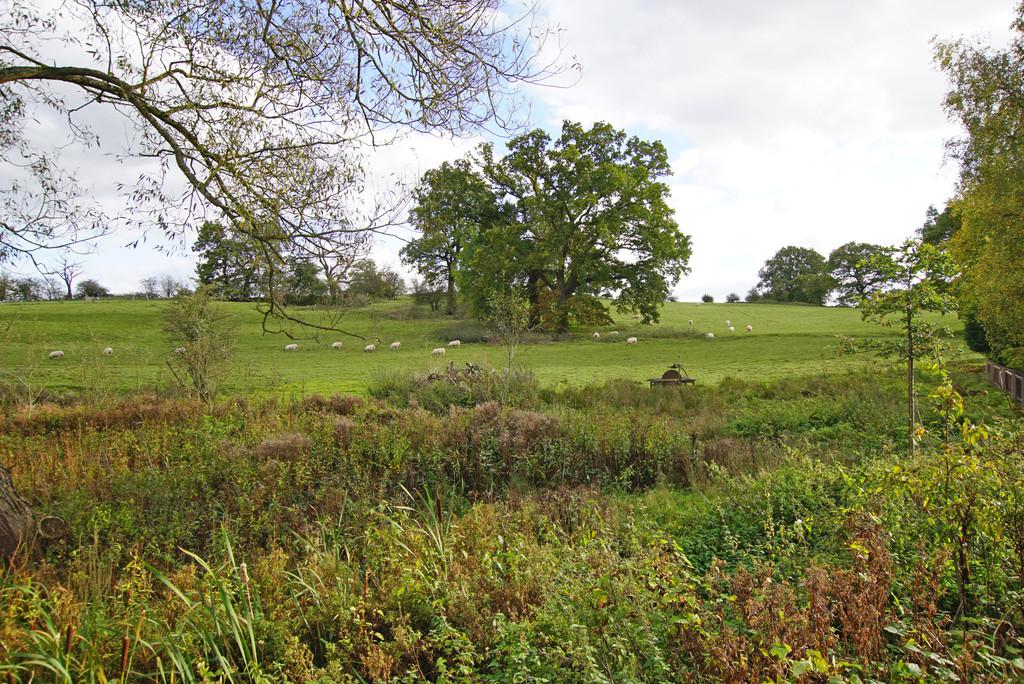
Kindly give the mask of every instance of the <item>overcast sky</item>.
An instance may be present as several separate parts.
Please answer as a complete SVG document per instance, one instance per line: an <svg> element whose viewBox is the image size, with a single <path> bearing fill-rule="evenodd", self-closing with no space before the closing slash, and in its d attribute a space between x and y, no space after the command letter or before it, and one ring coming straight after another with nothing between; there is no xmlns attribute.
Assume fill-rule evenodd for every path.
<svg viewBox="0 0 1024 684"><path fill-rule="evenodd" d="M632 134L665 142L675 174L669 181L678 224L693 238L692 272L674 290L684 301L707 292L720 299L733 290L742 296L756 281L758 268L779 248L791 244L816 248L824 254L850 240L893 244L919 227L929 204L941 206L954 190L956 168L943 162L945 141L959 132L940 107L947 84L933 64L931 38L975 37L992 44L1005 42L1015 0L715 0L653 0L624 3L619 0L548 0L544 7L552 22L562 26L562 48L582 64L581 78L570 88L530 87L534 124L556 135L562 120L606 121ZM95 277L116 292L135 291L141 278L158 272L191 278L194 266L187 244L172 256L152 249L153 239L134 250L122 246L139 236L122 232L105 239L85 261L86 276ZM415 179L426 170L471 149L479 140L444 140L421 135L380 153L374 164L378 177ZM95 178L130 177L135 172L113 156L127 144L117 139L84 154L77 164ZM376 259L398 267L399 239L383 239L374 250Z"/></svg>

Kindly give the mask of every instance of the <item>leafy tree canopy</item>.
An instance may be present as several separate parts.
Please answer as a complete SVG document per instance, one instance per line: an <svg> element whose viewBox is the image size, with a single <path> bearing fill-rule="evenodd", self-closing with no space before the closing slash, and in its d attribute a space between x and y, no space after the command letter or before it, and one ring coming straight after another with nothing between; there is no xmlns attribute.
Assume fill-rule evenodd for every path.
<svg viewBox="0 0 1024 684"><path fill-rule="evenodd" d="M109 295L109 290L94 279L88 279L79 282L75 288L76 296L80 298L91 297L104 297Z"/></svg>
<svg viewBox="0 0 1024 684"><path fill-rule="evenodd" d="M918 230L918 236L924 242L937 246L943 245L952 238L961 227L961 219L959 214L948 204L941 213L933 206L928 206L925 223Z"/></svg>
<svg viewBox="0 0 1024 684"><path fill-rule="evenodd" d="M456 307L456 273L461 253L476 237L481 230L497 222L500 212L495 195L484 179L473 170L468 160L462 159L451 163L445 162L439 167L426 172L414 194L415 205L410 214L410 222L421 233L420 237L409 242L400 252L404 263L414 266L427 282L444 282L447 292L447 314L454 314Z"/></svg>
<svg viewBox="0 0 1024 684"><path fill-rule="evenodd" d="M209 221L202 223L192 250L200 257L196 269L200 283L207 285L216 296L233 301L250 301L263 295L262 272L264 268L263 252L253 240L219 223Z"/></svg>
<svg viewBox="0 0 1024 684"><path fill-rule="evenodd" d="M1015 34L1009 47L999 50L961 40L938 44L937 60L951 83L945 102L946 111L963 126L964 136L950 144L951 150L960 163L960 187L951 208L963 223L949 241L951 252L961 267L960 290L962 307L974 316L984 329L988 343L995 351L1024 346L1024 145L1019 132L1024 129L1024 5L1020 5L1013 26Z"/></svg>
<svg viewBox="0 0 1024 684"><path fill-rule="evenodd" d="M667 203L669 189L661 179L671 173L664 144L634 138L604 122L589 128L566 121L556 141L539 129L510 140L506 157L497 158L491 145L482 146L483 173L503 207L503 223L483 231L469 253L462 279L477 299L485 301L495 287L523 287L532 307L531 325L539 321L545 293L550 293L554 328L567 330L574 298L586 310L598 295L615 295L619 310L639 312L645 321L657 320L659 308L672 287L686 271L691 251L690 238L681 232Z"/></svg>
<svg viewBox="0 0 1024 684"><path fill-rule="evenodd" d="M872 263L871 258L883 252L883 247L869 243L849 242L831 251L826 267L834 283L834 287L839 303L845 305L854 304L879 288L884 282L885 277Z"/></svg>
<svg viewBox="0 0 1024 684"><path fill-rule="evenodd" d="M794 246L788 246L781 249L767 261L759 272L760 281L757 286L764 298L782 302L799 302L822 305L833 287L833 282L827 268L825 258L814 249Z"/></svg>

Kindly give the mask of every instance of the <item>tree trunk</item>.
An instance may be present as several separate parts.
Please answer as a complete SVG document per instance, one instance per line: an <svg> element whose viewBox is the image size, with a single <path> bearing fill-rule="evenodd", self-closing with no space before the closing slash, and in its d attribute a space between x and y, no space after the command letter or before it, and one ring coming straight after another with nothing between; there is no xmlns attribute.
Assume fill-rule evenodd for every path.
<svg viewBox="0 0 1024 684"><path fill-rule="evenodd" d="M456 310L456 294L454 277L449 270L449 274L447 280L447 307L446 314L450 316L455 314Z"/></svg>
<svg viewBox="0 0 1024 684"><path fill-rule="evenodd" d="M908 418L908 452L909 456L913 457L915 453L914 432L915 415L914 384L914 355L912 321L912 313L908 310L907 315L907 392Z"/></svg>
<svg viewBox="0 0 1024 684"><path fill-rule="evenodd" d="M33 514L27 502L15 489L8 469L0 464L0 560L9 560L18 548L30 544L33 539Z"/></svg>
<svg viewBox="0 0 1024 684"><path fill-rule="evenodd" d="M539 288L540 276L534 272L530 272L527 277L526 293L530 306L528 321L528 327L532 330L536 329L540 323L539 300Z"/></svg>
<svg viewBox="0 0 1024 684"><path fill-rule="evenodd" d="M559 289L556 306L557 306L556 317L557 315L557 332L562 333L568 332L569 328L569 316L568 297L566 291L566 286L560 283Z"/></svg>

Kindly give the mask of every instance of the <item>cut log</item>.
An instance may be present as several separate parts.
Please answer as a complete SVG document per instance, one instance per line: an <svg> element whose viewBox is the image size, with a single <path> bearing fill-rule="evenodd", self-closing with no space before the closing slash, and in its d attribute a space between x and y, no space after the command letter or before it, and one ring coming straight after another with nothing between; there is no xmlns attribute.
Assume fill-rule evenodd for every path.
<svg viewBox="0 0 1024 684"><path fill-rule="evenodd" d="M59 538L67 534L68 526L62 518L51 516L36 516L27 501L17 492L8 469L0 464L0 561L8 562L17 551L36 553L39 549L39 543Z"/></svg>
<svg viewBox="0 0 1024 684"><path fill-rule="evenodd" d="M13 555L18 548L30 543L34 535L33 524L34 517L28 503L15 489L9 470L0 464L0 559L6 561Z"/></svg>

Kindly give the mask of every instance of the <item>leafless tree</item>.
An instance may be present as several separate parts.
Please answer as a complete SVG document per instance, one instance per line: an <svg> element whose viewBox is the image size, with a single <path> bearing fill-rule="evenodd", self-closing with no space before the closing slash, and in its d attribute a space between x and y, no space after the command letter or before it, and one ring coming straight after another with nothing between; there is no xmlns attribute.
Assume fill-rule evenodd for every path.
<svg viewBox="0 0 1024 684"><path fill-rule="evenodd" d="M160 283L158 278L154 276L150 276L142 279L140 282L143 294L148 298L159 298L160 294Z"/></svg>
<svg viewBox="0 0 1024 684"><path fill-rule="evenodd" d="M160 277L159 284L160 291L165 298L172 298L184 286L179 280L168 274L166 274Z"/></svg>
<svg viewBox="0 0 1024 684"><path fill-rule="evenodd" d="M60 257L55 265L43 273L57 278L64 284L65 288L64 298L68 300L73 299L73 282L82 272L82 265L80 262L70 261L66 253Z"/></svg>
<svg viewBox="0 0 1024 684"><path fill-rule="evenodd" d="M46 299L52 301L62 299L65 295L63 282L51 274L43 275L41 282L42 291Z"/></svg>

